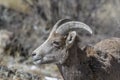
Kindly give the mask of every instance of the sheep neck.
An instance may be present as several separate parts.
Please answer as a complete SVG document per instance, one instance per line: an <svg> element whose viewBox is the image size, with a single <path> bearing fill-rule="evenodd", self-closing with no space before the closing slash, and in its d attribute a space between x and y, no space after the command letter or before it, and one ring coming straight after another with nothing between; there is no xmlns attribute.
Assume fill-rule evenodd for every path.
<svg viewBox="0 0 120 80"><path fill-rule="evenodd" d="M77 45L77 43L75 43L72 48L68 50L68 54L69 54L68 58L64 64L59 64L57 65L64 79L65 80L84 80L84 78L88 78L85 80L92 80L91 70L90 69L87 63L86 53L80 49Z"/></svg>

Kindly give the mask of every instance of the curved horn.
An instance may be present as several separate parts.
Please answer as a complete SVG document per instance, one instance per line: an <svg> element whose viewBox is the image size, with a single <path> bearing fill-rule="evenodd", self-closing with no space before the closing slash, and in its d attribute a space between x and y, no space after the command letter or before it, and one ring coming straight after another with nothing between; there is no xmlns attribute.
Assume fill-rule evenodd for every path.
<svg viewBox="0 0 120 80"><path fill-rule="evenodd" d="M69 19L60 19L53 27L52 32L54 32L60 25L69 21L72 21Z"/></svg>
<svg viewBox="0 0 120 80"><path fill-rule="evenodd" d="M65 35L70 31L78 30L82 28L83 29L87 30L91 35L92 33L92 29L87 25L81 22L77 21L69 21L71 22L67 22L59 26L59 27L56 31L56 33L61 33L59 34Z"/></svg>

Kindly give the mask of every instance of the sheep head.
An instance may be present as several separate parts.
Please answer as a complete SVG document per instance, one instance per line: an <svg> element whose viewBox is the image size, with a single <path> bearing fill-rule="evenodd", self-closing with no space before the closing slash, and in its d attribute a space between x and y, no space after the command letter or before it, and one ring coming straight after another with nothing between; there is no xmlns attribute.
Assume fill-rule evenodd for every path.
<svg viewBox="0 0 120 80"><path fill-rule="evenodd" d="M71 48L75 41L77 34L77 32L76 31L80 29L84 29L88 31L88 32L92 34L92 31L90 27L85 24L81 22L76 21L72 21L68 19L62 19L58 21L54 26L47 40L39 47L35 50L33 51L32 56L35 64L40 64L53 63L57 63L61 64L65 62L65 61L68 57L69 53L67 53L67 50Z"/></svg>

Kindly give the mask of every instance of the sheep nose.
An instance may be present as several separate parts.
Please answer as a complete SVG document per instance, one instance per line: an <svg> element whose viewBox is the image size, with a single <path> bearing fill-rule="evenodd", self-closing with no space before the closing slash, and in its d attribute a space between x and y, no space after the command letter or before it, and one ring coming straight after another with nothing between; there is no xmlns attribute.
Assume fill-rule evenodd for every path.
<svg viewBox="0 0 120 80"><path fill-rule="evenodd" d="M36 56L36 53L34 51L32 54L32 57Z"/></svg>

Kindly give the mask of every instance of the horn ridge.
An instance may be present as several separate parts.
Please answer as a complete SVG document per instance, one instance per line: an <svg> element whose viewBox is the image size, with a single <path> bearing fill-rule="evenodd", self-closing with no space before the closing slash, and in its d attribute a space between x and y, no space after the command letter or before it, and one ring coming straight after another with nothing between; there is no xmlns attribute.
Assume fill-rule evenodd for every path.
<svg viewBox="0 0 120 80"><path fill-rule="evenodd" d="M71 19L65 18L66 19L61 19L58 21L57 22L54 26L52 31L55 31L60 25L65 23L71 21Z"/></svg>
<svg viewBox="0 0 120 80"><path fill-rule="evenodd" d="M91 34L92 34L92 30L89 26L82 22L76 21L71 21L64 23L65 24L60 25L56 31L56 33L61 33L59 34L66 35L69 31L73 31L76 30L74 31L81 29L81 28L86 30Z"/></svg>

